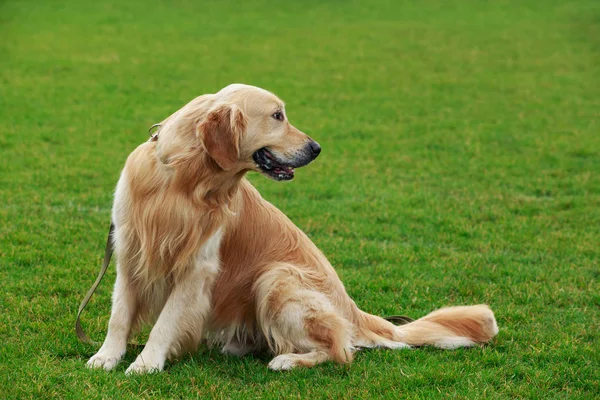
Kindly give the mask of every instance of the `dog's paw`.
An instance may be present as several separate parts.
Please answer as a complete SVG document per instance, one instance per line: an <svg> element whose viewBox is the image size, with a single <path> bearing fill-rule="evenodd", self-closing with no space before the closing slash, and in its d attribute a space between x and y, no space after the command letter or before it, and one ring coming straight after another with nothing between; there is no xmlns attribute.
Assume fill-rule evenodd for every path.
<svg viewBox="0 0 600 400"><path fill-rule="evenodd" d="M298 366L297 361L292 355L286 354L282 354L274 358L269 362L268 367L272 370L280 371L281 370L290 370Z"/></svg>
<svg viewBox="0 0 600 400"><path fill-rule="evenodd" d="M140 355L127 369L125 373L128 375L135 374L141 374L156 373L162 371L164 367L164 362L154 361L150 360L146 360Z"/></svg>
<svg viewBox="0 0 600 400"><path fill-rule="evenodd" d="M434 346L441 349L451 350L466 347L472 347L478 344L466 337L450 337L448 338L444 338L439 340L435 342Z"/></svg>
<svg viewBox="0 0 600 400"><path fill-rule="evenodd" d="M102 368L109 371L115 368L120 361L123 355L116 355L105 352L101 350L95 355L90 358L86 364L88 368Z"/></svg>
<svg viewBox="0 0 600 400"><path fill-rule="evenodd" d="M385 345L381 347L384 347L390 349L396 350L399 349L412 349L413 347L407 344L408 343L394 341L390 341Z"/></svg>

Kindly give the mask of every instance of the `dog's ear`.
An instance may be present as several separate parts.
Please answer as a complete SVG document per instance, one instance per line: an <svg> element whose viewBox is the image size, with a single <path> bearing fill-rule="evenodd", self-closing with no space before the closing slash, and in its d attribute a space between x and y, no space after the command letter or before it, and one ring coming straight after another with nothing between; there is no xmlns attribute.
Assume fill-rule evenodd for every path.
<svg viewBox="0 0 600 400"><path fill-rule="evenodd" d="M225 171L232 169L239 158L239 146L240 138L246 127L247 123L245 115L236 105L228 103L221 103L212 108L208 113L204 119L200 121L197 132L201 139L205 149L211 158Z"/></svg>

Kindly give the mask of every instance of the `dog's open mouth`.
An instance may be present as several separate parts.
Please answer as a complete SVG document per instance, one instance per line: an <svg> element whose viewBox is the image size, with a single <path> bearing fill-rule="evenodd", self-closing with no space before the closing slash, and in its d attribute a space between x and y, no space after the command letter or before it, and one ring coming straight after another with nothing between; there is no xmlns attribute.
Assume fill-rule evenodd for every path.
<svg viewBox="0 0 600 400"><path fill-rule="evenodd" d="M294 168L290 165L278 159L266 148L262 148L253 153L253 158L261 172L271 178L277 180L291 180L294 176Z"/></svg>

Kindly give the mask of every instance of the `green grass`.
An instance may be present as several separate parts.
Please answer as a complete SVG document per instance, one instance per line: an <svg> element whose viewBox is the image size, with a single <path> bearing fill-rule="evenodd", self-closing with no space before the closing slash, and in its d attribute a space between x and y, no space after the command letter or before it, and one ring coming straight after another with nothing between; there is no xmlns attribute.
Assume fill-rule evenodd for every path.
<svg viewBox="0 0 600 400"><path fill-rule="evenodd" d="M434 398L592 398L600 394L600 3L596 1L390 1L214 2L201 5L190 1L28 1L0 2L0 398L108 398L155 397L280 398ZM285 99L291 121L322 144L324 152L314 164L299 171L293 183L280 184L252 174L250 178L260 191L311 236L336 267L351 296L364 310L381 315L401 313L417 317L441 306L486 302L495 310L501 330L493 345L469 350L364 351L350 367L328 364L281 374L266 370L267 357L232 358L206 349L169 366L159 375L127 377L123 372L139 350L132 348L115 373L85 369L85 362L97 349L78 342L72 328L77 305L94 279L102 259L113 189L125 158L148 135L145 130L199 94L213 92L234 81L263 86ZM114 271L110 271L84 317L86 331L99 341L106 332Z"/></svg>

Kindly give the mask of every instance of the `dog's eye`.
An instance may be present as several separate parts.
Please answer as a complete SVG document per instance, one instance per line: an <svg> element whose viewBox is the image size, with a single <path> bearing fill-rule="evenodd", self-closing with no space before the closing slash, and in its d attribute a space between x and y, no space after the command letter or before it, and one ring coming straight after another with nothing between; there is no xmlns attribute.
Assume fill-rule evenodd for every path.
<svg viewBox="0 0 600 400"><path fill-rule="evenodd" d="M279 121L283 121L284 117L282 112L278 111L273 114L272 115L273 118Z"/></svg>

